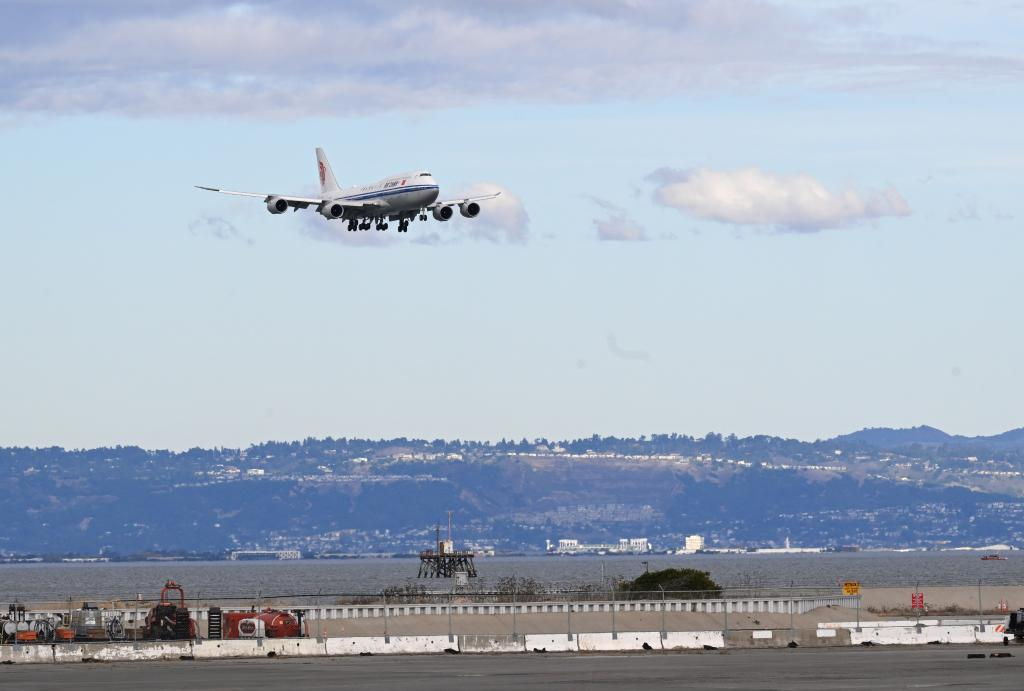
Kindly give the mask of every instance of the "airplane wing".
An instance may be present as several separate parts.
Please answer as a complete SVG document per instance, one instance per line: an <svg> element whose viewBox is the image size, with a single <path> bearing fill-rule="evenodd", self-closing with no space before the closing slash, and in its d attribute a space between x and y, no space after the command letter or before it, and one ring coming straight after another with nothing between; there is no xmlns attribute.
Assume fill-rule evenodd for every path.
<svg viewBox="0 0 1024 691"><path fill-rule="evenodd" d="M450 206L471 202L492 199L500 196L501 192L497 192L492 194L486 195L447 200L434 202L426 207L425 208L429 210L439 207Z"/></svg>
<svg viewBox="0 0 1024 691"><path fill-rule="evenodd" d="M303 209L311 205L317 205L321 204L325 201L308 197L289 197L285 195L267 195L263 192L242 192L231 189L222 189L219 187L208 187L198 184L197 187L211 191L218 191L224 195L235 195L238 197L255 197L267 202L271 197L275 197L288 203L288 206Z"/></svg>
<svg viewBox="0 0 1024 691"><path fill-rule="evenodd" d="M289 206L297 208L306 208L312 205L319 206L324 200L320 198L310 198L304 197L235 191L196 185L199 189L233 195L258 198L268 201L272 198L276 198L285 201ZM369 207L373 206L371 203L348 200L336 200L344 206L356 208Z"/></svg>

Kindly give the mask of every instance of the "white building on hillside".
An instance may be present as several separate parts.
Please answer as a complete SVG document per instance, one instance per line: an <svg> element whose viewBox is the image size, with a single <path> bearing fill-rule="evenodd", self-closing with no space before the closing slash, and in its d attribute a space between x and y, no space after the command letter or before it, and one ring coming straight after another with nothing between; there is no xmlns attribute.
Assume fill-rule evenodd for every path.
<svg viewBox="0 0 1024 691"><path fill-rule="evenodd" d="M696 552L705 549L705 538L701 535L690 535L685 538L684 549L688 552Z"/></svg>

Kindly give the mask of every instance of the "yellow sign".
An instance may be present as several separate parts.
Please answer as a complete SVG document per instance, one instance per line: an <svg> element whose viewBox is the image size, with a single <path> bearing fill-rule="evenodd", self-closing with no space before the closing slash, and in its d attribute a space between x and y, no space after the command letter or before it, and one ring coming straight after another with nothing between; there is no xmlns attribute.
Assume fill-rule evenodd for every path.
<svg viewBox="0 0 1024 691"><path fill-rule="evenodd" d="M843 583L843 595L860 595L860 583L857 581L847 581Z"/></svg>

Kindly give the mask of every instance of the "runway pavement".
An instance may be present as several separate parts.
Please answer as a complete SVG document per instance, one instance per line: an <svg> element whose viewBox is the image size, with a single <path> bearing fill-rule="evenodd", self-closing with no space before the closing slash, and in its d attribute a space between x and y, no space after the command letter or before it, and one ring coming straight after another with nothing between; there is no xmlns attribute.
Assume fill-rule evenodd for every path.
<svg viewBox="0 0 1024 691"><path fill-rule="evenodd" d="M689 653L654 653L630 655L559 655L547 654L392 656L301 659L269 659L201 662L80 664L68 665L15 665L0 667L0 687L44 691L52 689L170 689L207 690L300 689L304 691L335 689L414 689L424 691L575 688L582 687L613 689L697 689L716 690L753 689L834 690L960 688L1018 691L1024 684L1024 648L993 646L930 646L915 648L849 648L712 651ZM1013 658L967 659L967 654L1013 652Z"/></svg>

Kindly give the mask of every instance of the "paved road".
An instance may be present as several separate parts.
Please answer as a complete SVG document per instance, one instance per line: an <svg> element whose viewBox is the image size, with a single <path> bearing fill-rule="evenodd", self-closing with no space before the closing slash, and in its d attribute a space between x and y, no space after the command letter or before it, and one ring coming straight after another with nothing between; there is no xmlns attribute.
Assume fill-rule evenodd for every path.
<svg viewBox="0 0 1024 691"><path fill-rule="evenodd" d="M93 689L154 689L219 690L290 689L308 691L335 689L413 689L421 691L576 688L583 686L618 691L629 689L701 689L723 691L738 689L790 689L797 690L926 689L959 688L1017 691L1024 687L1024 648L1010 649L1016 656L1008 659L967 659L967 653L1005 651L997 646L930 646L919 648L861 648L746 650L692 653L655 653L631 655L540 655L382 656L357 658L279 659L192 662L43 665L16 665L0 667L0 687L20 690Z"/></svg>

